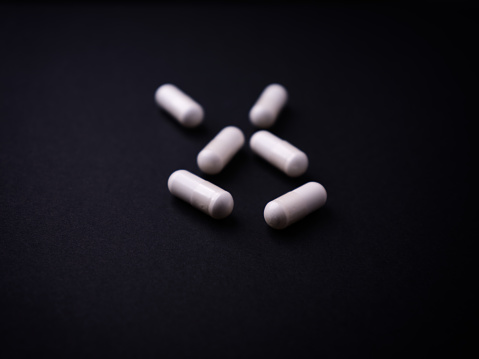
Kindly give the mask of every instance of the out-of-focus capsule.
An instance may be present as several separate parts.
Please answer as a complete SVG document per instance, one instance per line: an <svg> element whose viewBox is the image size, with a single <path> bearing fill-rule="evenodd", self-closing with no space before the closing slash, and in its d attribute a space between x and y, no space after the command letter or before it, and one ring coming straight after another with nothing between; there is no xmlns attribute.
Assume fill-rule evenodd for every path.
<svg viewBox="0 0 479 359"><path fill-rule="evenodd" d="M155 94L155 100L158 105L172 116L181 124L186 127L190 127L190 128L198 126L203 120L204 114L203 108L189 96L172 84L164 84L158 88Z"/></svg>
<svg viewBox="0 0 479 359"><path fill-rule="evenodd" d="M279 84L271 84L265 88L254 105L251 109L249 115L250 121L256 126L262 128L269 128L274 124L280 112L288 100L288 94L285 88Z"/></svg>
<svg viewBox="0 0 479 359"><path fill-rule="evenodd" d="M226 165L239 150L243 146L245 139L243 133L239 128L232 126L228 126L219 132L206 146L197 156L197 163L199 167L204 173L211 174L216 174L222 171Z"/></svg>

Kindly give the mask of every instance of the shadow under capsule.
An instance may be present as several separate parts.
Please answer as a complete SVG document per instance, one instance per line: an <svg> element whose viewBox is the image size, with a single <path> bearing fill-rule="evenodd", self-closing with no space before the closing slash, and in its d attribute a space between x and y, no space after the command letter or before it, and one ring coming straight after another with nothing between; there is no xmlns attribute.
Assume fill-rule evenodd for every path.
<svg viewBox="0 0 479 359"><path fill-rule="evenodd" d="M311 176L308 170L303 174L297 177L291 177L286 174L279 169L274 166L266 161L266 160L255 154L251 151L253 158L254 162L270 175L275 177L277 181L287 184L291 187L290 191L300 186L309 182L317 182L322 183L316 178Z"/></svg>
<svg viewBox="0 0 479 359"><path fill-rule="evenodd" d="M279 136L280 137L287 132L288 129L290 124L293 125L295 124L294 117L294 111L288 106L287 106L282 109L273 125L269 128L265 129Z"/></svg>
<svg viewBox="0 0 479 359"><path fill-rule="evenodd" d="M246 145L250 146L249 145L249 140L253 134L259 131L264 130L271 132L281 138L287 133L288 128L289 124L294 124L293 113L290 108L286 107L281 112L276 120L273 125L267 128L263 128L257 127L250 122L249 118L249 114L247 121L246 119L244 128L242 128L246 137Z"/></svg>
<svg viewBox="0 0 479 359"><path fill-rule="evenodd" d="M210 135L208 128L205 125L204 121L195 127L186 127L182 125L179 121L166 111L158 107L157 108L157 114L159 118L167 124L167 125L181 130L186 136L200 138L206 137Z"/></svg>
<svg viewBox="0 0 479 359"><path fill-rule="evenodd" d="M330 222L333 215L333 213L331 209L327 207L323 207L284 229L279 230L270 227L265 223L267 227L267 236L274 241L284 242L286 240L294 240L295 244L299 241L310 241L313 234L315 239L316 238L321 235L321 231L326 224Z"/></svg>
<svg viewBox="0 0 479 359"><path fill-rule="evenodd" d="M215 219L211 217L207 214L194 207L188 203L176 197L172 196L171 203L172 208L175 212L175 216L179 218L183 216L185 221L197 223L201 223L202 226L207 226L208 228L221 229L228 229L229 232L232 229L237 229L239 226L238 220L234 215L234 210L228 217L221 219Z"/></svg>
<svg viewBox="0 0 479 359"><path fill-rule="evenodd" d="M237 179L239 171L243 171L247 166L250 156L242 148L223 169L220 173L212 175L204 173L200 171L202 178L213 183L218 182L226 182L230 183Z"/></svg>

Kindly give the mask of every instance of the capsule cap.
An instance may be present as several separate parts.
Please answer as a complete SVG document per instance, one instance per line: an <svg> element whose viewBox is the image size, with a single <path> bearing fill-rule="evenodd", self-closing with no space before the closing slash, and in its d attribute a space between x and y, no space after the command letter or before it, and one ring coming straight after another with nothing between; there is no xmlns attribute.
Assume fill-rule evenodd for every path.
<svg viewBox="0 0 479 359"><path fill-rule="evenodd" d="M219 195L219 196L212 200L209 206L209 215L215 219L222 219L228 216L232 213L234 205L234 201L232 195L228 192L225 191Z"/></svg>
<svg viewBox="0 0 479 359"><path fill-rule="evenodd" d="M286 213L281 205L274 201L270 201L266 206L264 210L264 219L268 225L275 229L282 229L288 226L288 222Z"/></svg>
<svg viewBox="0 0 479 359"><path fill-rule="evenodd" d="M308 167L309 163L309 161L307 155L303 152L299 152L289 159L285 166L284 170L287 175L291 177L297 177L305 173Z"/></svg>
<svg viewBox="0 0 479 359"><path fill-rule="evenodd" d="M205 149L198 154L197 161L198 167L205 173L213 175L219 173L223 168L223 164L221 158L215 152Z"/></svg>

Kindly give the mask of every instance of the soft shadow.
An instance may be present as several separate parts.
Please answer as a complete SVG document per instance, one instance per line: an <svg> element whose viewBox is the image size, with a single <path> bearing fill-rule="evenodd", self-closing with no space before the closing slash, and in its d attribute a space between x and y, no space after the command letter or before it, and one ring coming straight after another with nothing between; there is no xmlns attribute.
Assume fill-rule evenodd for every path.
<svg viewBox="0 0 479 359"><path fill-rule="evenodd" d="M173 196L171 203L172 208L175 212L175 216L179 217L183 216L185 221L189 221L203 227L209 229L222 230L220 231L227 230L230 234L232 230L236 230L239 228L239 224L235 216L234 217L234 212L229 216L223 219L215 219L206 214L192 206L186 202L180 199Z"/></svg>
<svg viewBox="0 0 479 359"><path fill-rule="evenodd" d="M332 209L325 207L312 213L301 220L282 230L277 230L268 226L267 236L274 241L280 243L291 243L306 242L314 240L320 240L322 230L324 229L327 224L331 222L333 215Z"/></svg>
<svg viewBox="0 0 479 359"><path fill-rule="evenodd" d="M251 159L249 154L242 148L232 159L224 168L221 172L215 175L210 175L202 173L201 177L208 181L215 183L215 181L226 182L230 182L235 180L238 176L239 171L244 171L248 163Z"/></svg>
<svg viewBox="0 0 479 359"><path fill-rule="evenodd" d="M269 173L267 174L278 178L274 180L280 181L289 185L293 188L290 189L292 190L306 183L313 181L317 182L317 178L313 177L309 174L309 168L303 175L296 177L291 177L287 175L283 172L262 158L255 154L253 159L257 165L261 167L261 169Z"/></svg>
<svg viewBox="0 0 479 359"><path fill-rule="evenodd" d="M268 129L267 130L279 135L281 138L281 134L287 133L287 131L290 125L295 124L294 117L294 111L288 106L286 106L280 113L275 123Z"/></svg>
<svg viewBox="0 0 479 359"><path fill-rule="evenodd" d="M157 113L160 118L172 128L178 129L188 136L198 137L202 137L209 136L209 131L204 121L196 127L192 128L185 127L179 123L177 119L176 119L167 112L161 109L162 108L157 108Z"/></svg>

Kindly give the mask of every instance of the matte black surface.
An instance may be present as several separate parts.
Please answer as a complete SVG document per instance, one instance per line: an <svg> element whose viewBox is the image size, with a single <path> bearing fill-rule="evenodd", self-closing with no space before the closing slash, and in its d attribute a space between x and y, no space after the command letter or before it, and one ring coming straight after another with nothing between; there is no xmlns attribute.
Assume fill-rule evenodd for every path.
<svg viewBox="0 0 479 359"><path fill-rule="evenodd" d="M182 6L0 7L0 357L185 357L228 358L379 357L446 354L456 357L466 349L474 324L472 293L478 282L472 276L472 119L472 101L477 78L471 52L477 45L477 10L449 4L402 8L370 6ZM255 130L246 118L249 110L264 87L271 82L283 83L290 92L290 102L271 131L307 152L311 164L306 176L292 180L253 155L247 145L220 176L204 176L232 193L236 204L231 218L216 221L169 195L166 183L172 171L183 168L198 174L196 153L226 124L242 128L248 139ZM265 203L309 180L320 181L328 191L327 206L285 231L271 230L262 219ZM205 124L196 130L184 129L156 107L152 97L158 85L173 82L205 106Z"/></svg>

